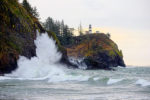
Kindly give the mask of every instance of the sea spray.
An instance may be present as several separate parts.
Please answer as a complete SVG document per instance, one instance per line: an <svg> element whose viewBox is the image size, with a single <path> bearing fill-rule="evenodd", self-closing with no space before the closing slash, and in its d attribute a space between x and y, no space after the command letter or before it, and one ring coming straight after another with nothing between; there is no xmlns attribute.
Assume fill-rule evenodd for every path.
<svg viewBox="0 0 150 100"><path fill-rule="evenodd" d="M79 69L83 69L83 70L87 69L87 65L83 62L84 58L79 58L69 57L69 61L74 64L78 66Z"/></svg>
<svg viewBox="0 0 150 100"><path fill-rule="evenodd" d="M72 75L66 71L70 70L65 67L66 66L59 63L61 56L62 56L60 52L58 52L57 47L55 42L51 37L50 39L47 33L39 34L38 32L36 40L34 41L36 46L36 55L38 55L29 59L23 56L20 56L18 62L18 66L17 70L16 70L10 74L4 76L11 77L11 79L28 80L41 80L48 79L48 82L52 82L69 81L87 81L89 78L89 76L85 76L78 74L80 75Z"/></svg>
<svg viewBox="0 0 150 100"><path fill-rule="evenodd" d="M36 54L37 56L30 59L27 58L21 55L18 61L18 69L11 74L11 76L15 77L28 78L38 78L45 77L45 78L51 75L51 76L57 74L64 74L63 70L61 68L57 68L61 65L58 63L61 58L61 54L62 53L58 52L57 47L55 44L55 42L51 37L50 39L47 33L39 34L38 32L36 40L34 42L36 46Z"/></svg>

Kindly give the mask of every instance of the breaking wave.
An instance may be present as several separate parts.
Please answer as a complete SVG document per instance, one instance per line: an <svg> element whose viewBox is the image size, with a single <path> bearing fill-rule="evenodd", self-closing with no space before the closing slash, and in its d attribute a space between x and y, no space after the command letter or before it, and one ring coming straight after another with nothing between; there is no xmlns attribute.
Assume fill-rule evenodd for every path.
<svg viewBox="0 0 150 100"><path fill-rule="evenodd" d="M8 74L4 76L0 76L0 81L7 80L46 80L51 83L55 82L72 81L78 81L80 82L87 81L94 84L95 83L106 85L110 85L117 84L117 83L122 84L122 85L130 82L130 83L139 85L144 86L149 86L150 84L150 82L146 80L141 79L137 80L137 78L133 83L133 79L129 79L126 77L121 78L115 76L115 73L117 74L117 73L121 75L127 75L126 72L129 72L133 70L135 71L139 71L142 73L141 71L136 69L137 68L127 69L118 68L118 71L113 72L103 71L99 72L95 71L91 72L90 71L82 70L81 69L86 69L86 67L84 63L82 63L82 60L84 59L79 59L77 60L73 58L70 58L70 61L75 64L80 65L80 71L79 69L77 70L68 69L63 65L58 62L60 61L62 54L58 51L55 41L51 38L49 37L47 33L45 33L41 34L37 33L37 37L35 41L34 40L36 47L36 56L29 59L23 56L20 56L20 57L17 63L18 63L18 68L10 74ZM113 75L116 77L111 77Z"/></svg>
<svg viewBox="0 0 150 100"><path fill-rule="evenodd" d="M137 80L135 84L140 85L144 87L146 86L150 86L150 82L146 80L142 79L138 79L140 80Z"/></svg>

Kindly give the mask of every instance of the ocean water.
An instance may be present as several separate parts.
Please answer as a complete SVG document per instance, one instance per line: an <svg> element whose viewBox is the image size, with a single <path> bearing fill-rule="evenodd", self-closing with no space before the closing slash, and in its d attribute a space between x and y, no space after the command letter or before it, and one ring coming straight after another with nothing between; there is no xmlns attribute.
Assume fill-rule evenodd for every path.
<svg viewBox="0 0 150 100"><path fill-rule="evenodd" d="M41 35L37 34L37 38L35 41L36 48L36 52L37 56L30 59L22 56L21 55L18 61L18 69L10 74L6 74L5 76L0 76L0 100L150 100L150 67L130 67L122 68L120 67L116 68L115 67L116 71L94 70L82 70L86 68L84 67L80 66L81 69L68 69L62 64L58 62L61 58L61 53L57 51L57 46L55 45L55 41L51 38L48 37L47 32Z"/></svg>
<svg viewBox="0 0 150 100"><path fill-rule="evenodd" d="M66 74L62 76L62 77L57 74L57 75L47 78L43 79L37 78L28 79L20 78L0 77L0 100L150 100L150 67L128 67L126 68L116 68L116 71L93 70L79 70L81 69L76 70L66 69L65 72Z"/></svg>

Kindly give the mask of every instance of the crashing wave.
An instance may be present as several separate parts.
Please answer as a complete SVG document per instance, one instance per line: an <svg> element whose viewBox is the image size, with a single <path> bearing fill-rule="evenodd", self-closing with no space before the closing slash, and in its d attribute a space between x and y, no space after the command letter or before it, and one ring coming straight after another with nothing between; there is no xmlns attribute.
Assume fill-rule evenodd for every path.
<svg viewBox="0 0 150 100"><path fill-rule="evenodd" d="M146 80L142 79L138 79L140 80L137 80L135 84L140 85L144 87L146 86L150 86L150 82Z"/></svg>

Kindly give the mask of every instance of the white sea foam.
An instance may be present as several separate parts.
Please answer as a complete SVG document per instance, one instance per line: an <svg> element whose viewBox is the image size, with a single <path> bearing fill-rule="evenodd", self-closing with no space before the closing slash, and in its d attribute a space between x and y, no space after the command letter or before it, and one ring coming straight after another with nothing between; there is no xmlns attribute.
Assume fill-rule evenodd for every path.
<svg viewBox="0 0 150 100"><path fill-rule="evenodd" d="M83 59L85 58L79 58L77 59L73 57L69 57L69 61L74 64L78 66L79 69L84 69L82 70L87 69L87 65L81 61L85 60Z"/></svg>
<svg viewBox="0 0 150 100"><path fill-rule="evenodd" d="M100 79L99 77L94 77L93 80L96 81Z"/></svg>
<svg viewBox="0 0 150 100"><path fill-rule="evenodd" d="M124 79L112 79L110 78L107 83L109 85L122 81Z"/></svg>
<svg viewBox="0 0 150 100"><path fill-rule="evenodd" d="M135 84L140 85L144 87L145 86L150 86L150 82L146 80L142 79L138 79L140 80L137 80Z"/></svg>
<svg viewBox="0 0 150 100"><path fill-rule="evenodd" d="M10 77L0 76L0 80L7 80L12 79Z"/></svg>
<svg viewBox="0 0 150 100"><path fill-rule="evenodd" d="M63 74L65 75L56 75L53 77L49 78L49 81L47 82L52 82L52 83L66 81L88 81L89 77L87 76L80 75L76 76L70 75Z"/></svg>

